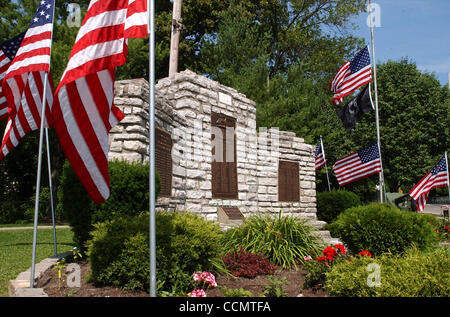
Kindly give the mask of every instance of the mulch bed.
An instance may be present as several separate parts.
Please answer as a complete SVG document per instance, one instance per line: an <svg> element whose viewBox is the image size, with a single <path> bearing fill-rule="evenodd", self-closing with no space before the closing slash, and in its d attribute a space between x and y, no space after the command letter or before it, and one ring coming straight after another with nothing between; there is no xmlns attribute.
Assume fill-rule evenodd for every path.
<svg viewBox="0 0 450 317"><path fill-rule="evenodd" d="M133 291L107 286L100 287L86 281L86 277L90 272L89 262L85 260L77 263L81 269L81 288L70 288L65 281L67 277L63 276L64 281L60 281L58 277L58 271L54 268L48 270L37 280L37 288L43 288L49 297L148 297L149 293L142 291ZM284 269L278 269L272 277L279 279L286 278L283 290L287 293L287 297L325 297L328 295L321 289L309 289L303 290L302 287L304 281L303 277L306 272L300 268L288 270ZM227 289L244 289L250 291L254 296L258 296L263 293L270 281L266 276L257 276L251 279L241 277L237 278L226 276L217 276L216 281L218 285ZM219 286L218 288L209 289L206 293L208 297L222 297L223 294Z"/></svg>
<svg viewBox="0 0 450 317"><path fill-rule="evenodd" d="M92 283L87 282L86 279L87 275L91 272L89 264L87 261L82 261L77 263L81 269L81 288L72 288L67 286L66 280L67 276L63 276L61 282L58 276L58 272L54 267L48 270L38 279L36 287L43 288L49 297L148 297L149 293L142 291L130 291L108 286L102 287L96 286Z"/></svg>

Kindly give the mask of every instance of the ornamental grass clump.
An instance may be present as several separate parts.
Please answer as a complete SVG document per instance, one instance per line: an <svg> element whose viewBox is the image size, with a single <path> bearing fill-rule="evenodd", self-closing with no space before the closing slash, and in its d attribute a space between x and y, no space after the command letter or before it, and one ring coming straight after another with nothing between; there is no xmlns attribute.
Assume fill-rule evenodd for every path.
<svg viewBox="0 0 450 317"><path fill-rule="evenodd" d="M275 217L268 215L259 215L248 217L240 227L230 229L224 235L222 242L225 252L231 252L239 250L241 248L248 252L265 255L273 264L286 268L295 266L300 263L304 263L304 257L319 250L319 245L321 242L317 237L313 235L314 228L306 224L304 220L292 217L284 216L280 214Z"/></svg>

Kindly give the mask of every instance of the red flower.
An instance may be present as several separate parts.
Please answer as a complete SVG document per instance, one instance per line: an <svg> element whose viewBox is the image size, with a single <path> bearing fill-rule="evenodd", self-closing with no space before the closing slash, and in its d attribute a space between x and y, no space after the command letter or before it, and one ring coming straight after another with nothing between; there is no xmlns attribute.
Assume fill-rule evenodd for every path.
<svg viewBox="0 0 450 317"><path fill-rule="evenodd" d="M345 250L344 246L341 244L338 244L334 245L335 248L339 250L341 254L345 254L346 251Z"/></svg>
<svg viewBox="0 0 450 317"><path fill-rule="evenodd" d="M446 226L444 228L446 231L450 231L450 227Z"/></svg>
<svg viewBox="0 0 450 317"><path fill-rule="evenodd" d="M319 257L318 256L317 261L325 261L326 259L326 257L324 256L323 257Z"/></svg>
<svg viewBox="0 0 450 317"><path fill-rule="evenodd" d="M330 257L331 257L331 260L335 255L336 257L337 253L335 249L331 246L329 246L322 251L325 256Z"/></svg>
<svg viewBox="0 0 450 317"><path fill-rule="evenodd" d="M371 257L372 255L369 251L365 250L362 251L358 253L360 256L366 256Z"/></svg>

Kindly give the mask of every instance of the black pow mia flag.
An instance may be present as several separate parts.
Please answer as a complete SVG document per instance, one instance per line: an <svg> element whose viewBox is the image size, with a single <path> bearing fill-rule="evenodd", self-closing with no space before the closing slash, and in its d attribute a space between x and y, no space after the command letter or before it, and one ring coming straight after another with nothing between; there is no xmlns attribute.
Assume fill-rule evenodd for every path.
<svg viewBox="0 0 450 317"><path fill-rule="evenodd" d="M367 84L364 89L359 92L358 95L348 102L343 108L336 110L338 116L341 120L345 128L349 131L353 128L363 115L367 112L374 109L371 99L370 94L370 84Z"/></svg>

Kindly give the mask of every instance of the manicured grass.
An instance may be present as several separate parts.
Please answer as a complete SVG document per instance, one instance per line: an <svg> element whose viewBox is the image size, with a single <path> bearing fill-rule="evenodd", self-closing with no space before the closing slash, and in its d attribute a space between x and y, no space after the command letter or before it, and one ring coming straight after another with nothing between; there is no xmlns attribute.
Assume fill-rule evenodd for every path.
<svg viewBox="0 0 450 317"><path fill-rule="evenodd" d="M25 229L26 230L0 231L0 297L8 296L8 281L16 278L18 274L26 270L31 266L32 252L33 230ZM38 231L37 238L36 263L46 258L54 255L53 233L52 229L42 229ZM73 242L73 234L71 229L57 229L56 233L58 253L69 251L76 245Z"/></svg>
<svg viewBox="0 0 450 317"><path fill-rule="evenodd" d="M0 228L17 227L33 227L34 224L32 223L24 223L22 224L0 224ZM38 226L52 226L52 223L38 223ZM68 225L68 223L57 223L56 226L63 225Z"/></svg>

